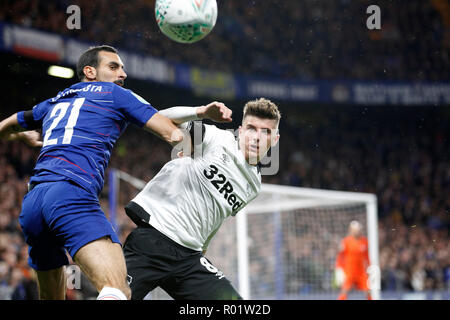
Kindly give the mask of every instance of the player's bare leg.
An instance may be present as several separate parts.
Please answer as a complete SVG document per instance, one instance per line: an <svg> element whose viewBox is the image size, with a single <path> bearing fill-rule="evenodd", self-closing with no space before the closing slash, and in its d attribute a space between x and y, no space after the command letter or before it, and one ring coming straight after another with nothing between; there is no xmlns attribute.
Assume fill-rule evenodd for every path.
<svg viewBox="0 0 450 320"><path fill-rule="evenodd" d="M74 260L81 269L94 285L99 292L103 292L108 289L119 290L124 294L127 299L130 299L131 291L126 281L127 271L122 249L120 244L112 242L108 236L89 243L82 247L74 256Z"/></svg>
<svg viewBox="0 0 450 320"><path fill-rule="evenodd" d="M59 268L46 271L36 271L37 275L39 290L39 300L64 300L66 292L66 276L64 266Z"/></svg>

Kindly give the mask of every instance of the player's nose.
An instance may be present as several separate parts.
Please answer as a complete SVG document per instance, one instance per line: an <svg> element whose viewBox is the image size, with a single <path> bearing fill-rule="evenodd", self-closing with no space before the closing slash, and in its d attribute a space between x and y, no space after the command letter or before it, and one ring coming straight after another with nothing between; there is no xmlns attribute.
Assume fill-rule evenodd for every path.
<svg viewBox="0 0 450 320"><path fill-rule="evenodd" d="M127 76L126 72L122 69L121 68L119 74L119 78L120 78L124 80L128 77Z"/></svg>
<svg viewBox="0 0 450 320"><path fill-rule="evenodd" d="M257 129L256 131L255 138L258 142L259 142L259 141L261 138L262 137L262 133L261 129Z"/></svg>

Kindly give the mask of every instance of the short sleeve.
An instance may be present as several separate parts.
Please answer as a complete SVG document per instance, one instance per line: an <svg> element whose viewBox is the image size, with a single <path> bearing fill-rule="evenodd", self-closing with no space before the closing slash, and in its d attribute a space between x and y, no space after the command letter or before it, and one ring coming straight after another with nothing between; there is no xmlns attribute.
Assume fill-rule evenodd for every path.
<svg viewBox="0 0 450 320"><path fill-rule="evenodd" d="M34 106L32 110L33 114L33 119L36 121L42 121L43 119L46 115L49 110L49 107L53 104L50 104L48 100L46 100Z"/></svg>
<svg viewBox="0 0 450 320"><path fill-rule="evenodd" d="M25 111L21 111L17 113L17 117L18 123L22 128L28 129L28 127L25 121L24 117Z"/></svg>
<svg viewBox="0 0 450 320"><path fill-rule="evenodd" d="M118 86L114 86L113 93L113 98L118 108L124 115L126 119L130 122L135 124L140 127L143 127L146 123L157 111L154 107L153 107L144 99L130 90L124 89Z"/></svg>
<svg viewBox="0 0 450 320"><path fill-rule="evenodd" d="M32 129L41 128L43 119L48 111L49 105L48 100L45 101L40 103L34 106L32 110L18 112L17 115L18 122L20 126L26 129Z"/></svg>

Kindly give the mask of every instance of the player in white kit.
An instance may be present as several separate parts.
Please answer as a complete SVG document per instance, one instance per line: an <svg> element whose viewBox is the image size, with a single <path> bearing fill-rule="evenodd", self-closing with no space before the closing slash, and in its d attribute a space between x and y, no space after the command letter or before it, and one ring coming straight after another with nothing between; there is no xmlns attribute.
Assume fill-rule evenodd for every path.
<svg viewBox="0 0 450 320"><path fill-rule="evenodd" d="M211 239L227 217L235 215L259 194L261 187L260 161L279 140L278 126L281 116L277 106L271 101L263 98L246 103L241 124L237 136L231 131L220 129L213 125L207 125L195 120L205 118L219 122L231 122L231 110L221 103L213 103L203 107L192 108L186 107L176 107L159 111L190 132L192 144L183 150L183 156L167 163L161 170L125 208L127 215L139 226L127 237L124 247L129 282L132 292L132 299L143 299L150 291L159 286L175 299L223 299L230 300L242 298L220 271L205 258L204 254Z"/></svg>

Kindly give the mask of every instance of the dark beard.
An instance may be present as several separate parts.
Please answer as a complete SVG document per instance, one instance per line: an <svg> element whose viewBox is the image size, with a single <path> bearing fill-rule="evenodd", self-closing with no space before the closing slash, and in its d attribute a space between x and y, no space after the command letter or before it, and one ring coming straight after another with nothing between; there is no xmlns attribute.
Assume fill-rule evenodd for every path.
<svg viewBox="0 0 450 320"><path fill-rule="evenodd" d="M115 81L114 82L114 83L120 86L123 86L124 84L124 80L120 79Z"/></svg>

